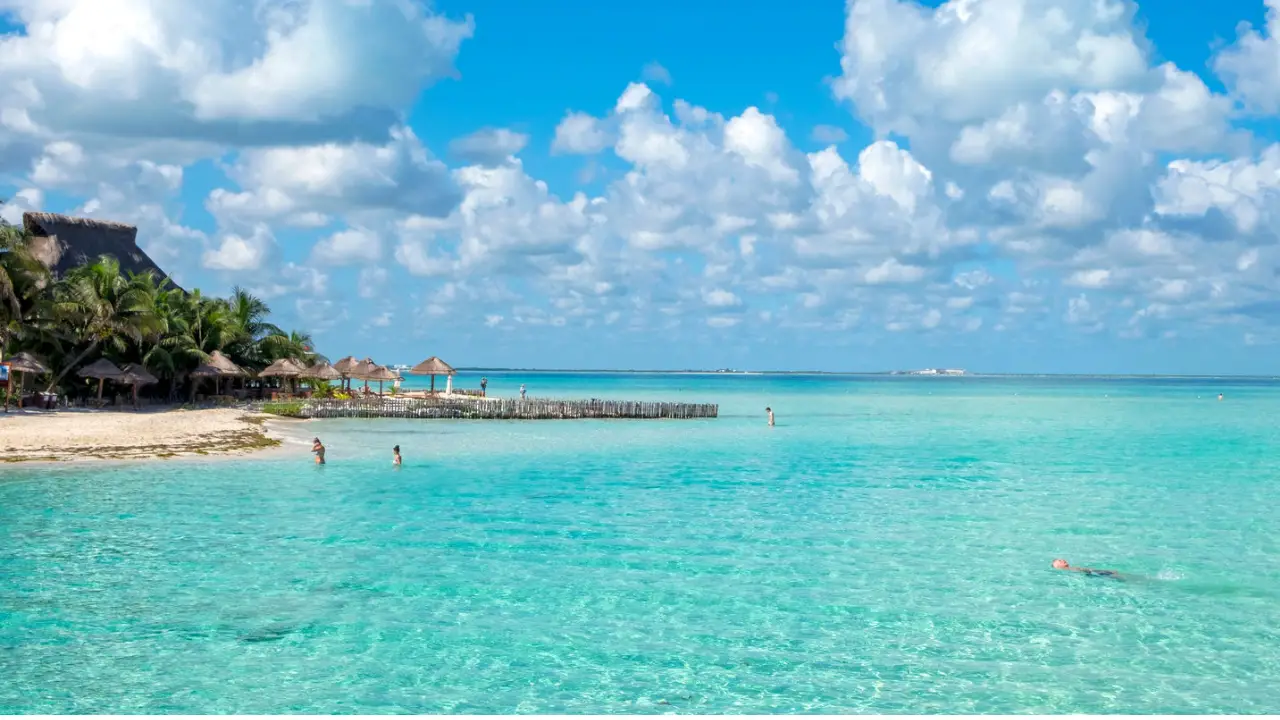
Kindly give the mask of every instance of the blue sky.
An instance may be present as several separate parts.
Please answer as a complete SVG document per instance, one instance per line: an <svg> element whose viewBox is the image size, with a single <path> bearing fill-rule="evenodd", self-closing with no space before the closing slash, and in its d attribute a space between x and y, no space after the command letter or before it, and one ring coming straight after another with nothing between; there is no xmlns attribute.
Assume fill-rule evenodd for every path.
<svg viewBox="0 0 1280 720"><path fill-rule="evenodd" d="M6 219L35 208L136 223L140 245L185 286L220 293L239 283L267 297L282 324L312 330L323 352L407 363L435 354L461 366L870 370L940 366L1011 372L1273 373L1280 168L1280 41L1272 37L1265 0L1225 0L1207 5L1053 0L643 3L350 0L203 2L0 0L5 21L0 63L0 196L11 198Z"/></svg>

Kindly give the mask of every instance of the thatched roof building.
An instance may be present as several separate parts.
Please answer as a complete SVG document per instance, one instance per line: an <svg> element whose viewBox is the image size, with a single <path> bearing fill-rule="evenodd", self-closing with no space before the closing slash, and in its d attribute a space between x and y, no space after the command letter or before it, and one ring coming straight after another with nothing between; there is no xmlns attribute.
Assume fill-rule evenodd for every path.
<svg viewBox="0 0 1280 720"><path fill-rule="evenodd" d="M78 265L103 255L113 256L119 263L122 271L138 273L150 271L160 280L169 276L137 246L137 227L127 224L48 213L28 212L23 215L24 228L31 237L31 249L34 255L57 276Z"/></svg>
<svg viewBox="0 0 1280 720"><path fill-rule="evenodd" d="M248 374L244 370L237 365L219 351L214 350L210 355L206 365L219 371L219 374L229 376L240 376Z"/></svg>
<svg viewBox="0 0 1280 720"><path fill-rule="evenodd" d="M30 373L35 374L48 373L49 369L42 363L28 352L20 352L8 358L7 363L9 364L12 371L22 373Z"/></svg>
<svg viewBox="0 0 1280 720"><path fill-rule="evenodd" d="M258 373L258 377L297 377L305 373L306 368L300 365L295 361L291 359L280 359L270 364L269 366Z"/></svg>

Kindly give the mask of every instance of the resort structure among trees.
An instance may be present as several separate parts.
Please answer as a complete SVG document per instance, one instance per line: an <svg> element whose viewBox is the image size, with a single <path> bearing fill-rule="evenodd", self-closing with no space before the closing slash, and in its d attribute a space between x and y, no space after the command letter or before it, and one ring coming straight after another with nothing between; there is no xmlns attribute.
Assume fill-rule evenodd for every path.
<svg viewBox="0 0 1280 720"><path fill-rule="evenodd" d="M0 225L0 361L18 352L47 369L42 387L61 394L96 394L100 386L76 372L101 360L120 371L104 378L170 398L183 398L200 377L240 377L285 359L307 366L318 358L308 333L286 332L270 322L270 308L263 300L238 287L226 298L206 297L198 290L186 291L173 285L166 276L135 244L136 227L43 213L27 213L22 226ZM120 369L131 364L132 372Z"/></svg>

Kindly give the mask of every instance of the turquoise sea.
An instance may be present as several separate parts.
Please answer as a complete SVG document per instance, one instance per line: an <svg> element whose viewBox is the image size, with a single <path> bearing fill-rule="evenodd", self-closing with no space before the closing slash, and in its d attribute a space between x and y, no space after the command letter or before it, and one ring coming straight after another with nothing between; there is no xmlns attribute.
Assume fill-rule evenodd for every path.
<svg viewBox="0 0 1280 720"><path fill-rule="evenodd" d="M522 381L536 397L606 397L720 402L719 420L574 422L326 421L291 427L297 439L324 438L330 464L315 468L303 443L257 458L90 466L0 467L0 713L492 713L731 712L922 713L1280 713L1280 388L1268 381L1229 380L524 374L490 374L490 393L513 396ZM1053 570L1053 558L1133 574L1126 583ZM401 444L406 465L394 470L389 448ZM778 426L766 427L764 406L776 409Z"/></svg>

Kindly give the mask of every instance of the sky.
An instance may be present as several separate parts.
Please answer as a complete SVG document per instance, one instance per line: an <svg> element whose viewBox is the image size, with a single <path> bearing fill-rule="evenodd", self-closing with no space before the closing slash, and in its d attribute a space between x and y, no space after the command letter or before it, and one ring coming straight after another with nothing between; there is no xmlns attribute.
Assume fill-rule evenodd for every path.
<svg viewBox="0 0 1280 720"><path fill-rule="evenodd" d="M268 300L280 325L310 331L328 356L369 355L383 363L415 363L433 354L465 367L875 371L943 366L986 372L1273 374L1280 331L1280 0L1155 1L1105 0L859 0L650 2L437 0L0 0L0 215L14 223L29 209L136 223L141 247L183 286L221 295L240 284Z"/></svg>

